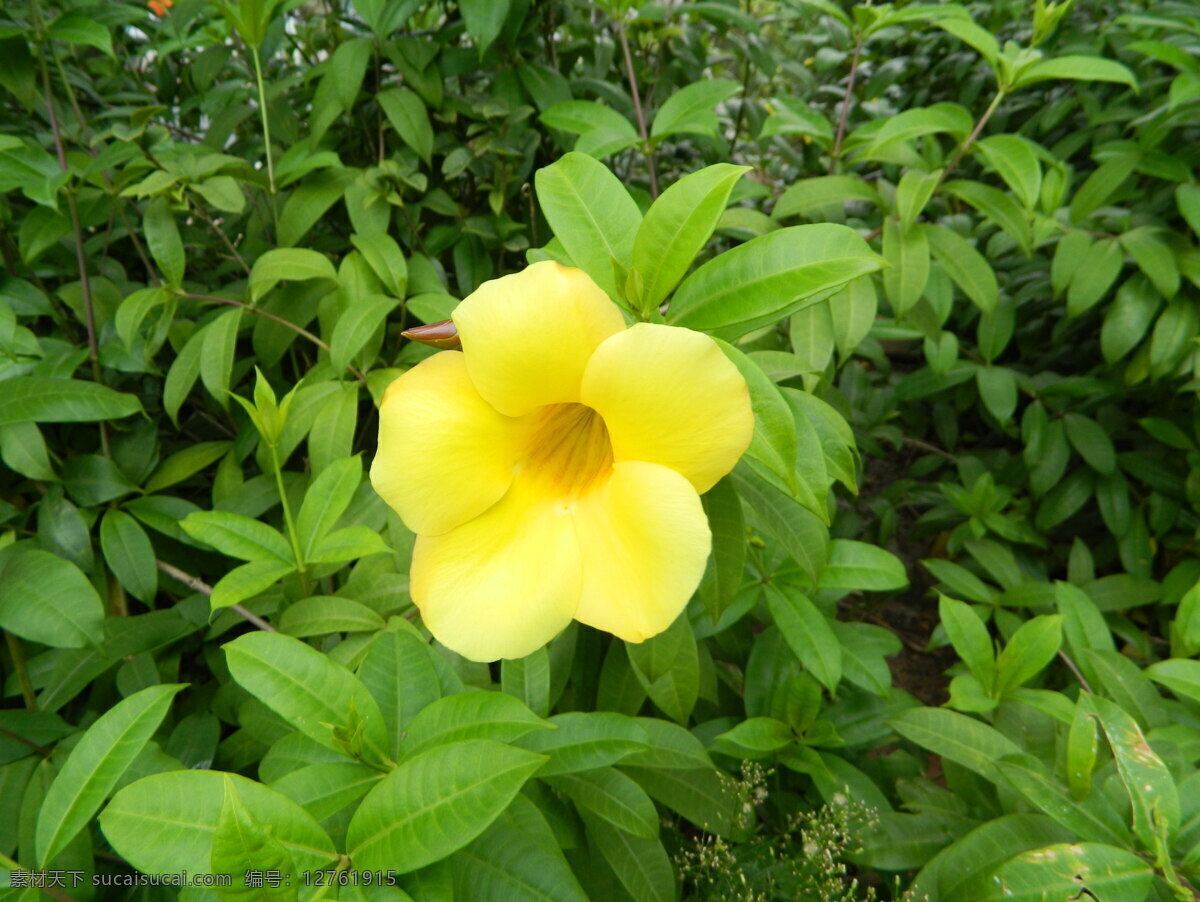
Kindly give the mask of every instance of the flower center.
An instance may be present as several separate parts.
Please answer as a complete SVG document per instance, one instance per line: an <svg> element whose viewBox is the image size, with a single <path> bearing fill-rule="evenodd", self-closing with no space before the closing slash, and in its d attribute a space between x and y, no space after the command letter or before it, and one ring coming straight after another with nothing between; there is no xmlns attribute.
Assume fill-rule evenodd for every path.
<svg viewBox="0 0 1200 902"><path fill-rule="evenodd" d="M611 470L613 459L612 445L603 418L591 408L579 403L560 403L545 406L531 415L531 427L524 455L520 465L520 470L560 498L573 498L582 495Z"/></svg>

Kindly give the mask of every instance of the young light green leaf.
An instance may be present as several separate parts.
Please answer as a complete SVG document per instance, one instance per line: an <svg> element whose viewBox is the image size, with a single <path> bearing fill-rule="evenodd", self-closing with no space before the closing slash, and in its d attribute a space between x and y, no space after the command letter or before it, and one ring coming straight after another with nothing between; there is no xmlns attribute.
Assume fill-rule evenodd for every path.
<svg viewBox="0 0 1200 902"><path fill-rule="evenodd" d="M897 316L903 317L922 297L929 279L930 265L930 252L927 234L923 227L914 227L905 229L890 216L883 222L882 245L883 257L890 266L882 272L882 277L885 293Z"/></svg>
<svg viewBox="0 0 1200 902"><path fill-rule="evenodd" d="M710 237L724 209L735 183L748 171L750 167L716 164L684 177L666 189L652 205L639 226L632 250L632 267L642 275L641 309L649 311L658 307L680 281Z"/></svg>
<svg viewBox="0 0 1200 902"><path fill-rule="evenodd" d="M613 261L628 269L632 262L633 245L643 217L637 206L617 177L599 161L582 153L572 152L537 172L535 180L538 199L548 222L571 259L591 277L614 300L623 298L623 286L618 286L614 273Z"/></svg>
<svg viewBox="0 0 1200 902"><path fill-rule="evenodd" d="M1062 616L1055 614L1035 617L1021 626L1013 635L996 660L996 693L1001 695L1025 683L1053 660L1062 642Z"/></svg>
<svg viewBox="0 0 1200 902"><path fill-rule="evenodd" d="M715 136L718 123L713 107L725 101L741 90L741 86L735 81L716 79L704 79L687 85L672 92L654 117L650 132L651 139L656 141L673 134L689 133Z"/></svg>
<svg viewBox="0 0 1200 902"><path fill-rule="evenodd" d="M828 297L854 279L881 268L883 262L853 229L833 224L816 224L779 229L725 252L694 271L677 290L667 316L669 322L732 340L761 325L766 325Z"/></svg>
<svg viewBox="0 0 1200 902"><path fill-rule="evenodd" d="M989 695L994 690L996 665L992 639L984 623L970 606L942 594L939 599L939 619L955 650Z"/></svg>

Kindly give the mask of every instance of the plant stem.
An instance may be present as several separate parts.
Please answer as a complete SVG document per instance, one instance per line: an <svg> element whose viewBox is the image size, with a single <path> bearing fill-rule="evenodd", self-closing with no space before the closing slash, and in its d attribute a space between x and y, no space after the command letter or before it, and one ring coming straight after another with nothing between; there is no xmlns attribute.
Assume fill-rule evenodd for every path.
<svg viewBox="0 0 1200 902"><path fill-rule="evenodd" d="M278 457L276 445L270 444L270 450L276 483L282 506L289 540L292 547L296 565L301 579L302 590L307 596L310 586L303 555L300 549L298 531L290 507L282 477L282 470Z"/></svg>
<svg viewBox="0 0 1200 902"><path fill-rule="evenodd" d="M837 166L840 159L841 146L845 133L850 105L856 81L858 65L860 60L864 39L860 36L856 42L846 88L840 113L838 126L832 151L832 165Z"/></svg>
<svg viewBox="0 0 1200 902"><path fill-rule="evenodd" d="M194 576L161 560L155 560L158 570L195 591L207 596L211 596L213 591L211 586ZM229 605L230 609L261 630L277 633L277 629L268 622L239 604Z"/></svg>
<svg viewBox="0 0 1200 902"><path fill-rule="evenodd" d="M256 306L232 299L202 294L184 293L184 297L202 301L220 303L238 307L278 323L304 337L321 349L330 352L330 346L319 337L300 326L284 318ZM352 365L346 367L356 379L365 384L366 378L365 374Z"/></svg>
<svg viewBox="0 0 1200 902"><path fill-rule="evenodd" d="M631 53L623 21L618 20L615 25L622 49L640 137L648 165L651 198L657 198L659 193L657 169L655 152L650 142L647 129Z"/></svg>
<svg viewBox="0 0 1200 902"><path fill-rule="evenodd" d="M1006 95L1005 89L1000 89L965 140L957 149L951 159L943 170L938 182L939 186L956 166L978 137Z"/></svg>
<svg viewBox="0 0 1200 902"><path fill-rule="evenodd" d="M26 706L30 711L37 710L36 694L29 679L23 645L18 637L6 630L5 635L6 641Z"/></svg>
<svg viewBox="0 0 1200 902"><path fill-rule="evenodd" d="M278 232L278 215L276 203L276 191L268 116L265 94L265 90L258 47L254 45L251 49L252 58L254 65L260 112L263 130L264 146L268 175L271 211L276 230Z"/></svg>

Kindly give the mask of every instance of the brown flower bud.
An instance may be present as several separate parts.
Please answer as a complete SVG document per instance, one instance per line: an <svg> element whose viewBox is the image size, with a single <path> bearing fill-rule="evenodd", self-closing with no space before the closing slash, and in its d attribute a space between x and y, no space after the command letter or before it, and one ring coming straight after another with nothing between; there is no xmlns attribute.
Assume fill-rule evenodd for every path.
<svg viewBox="0 0 1200 902"><path fill-rule="evenodd" d="M402 336L412 341L423 343L442 350L454 350L461 349L461 341L455 325L451 319L445 321L414 327L401 332Z"/></svg>

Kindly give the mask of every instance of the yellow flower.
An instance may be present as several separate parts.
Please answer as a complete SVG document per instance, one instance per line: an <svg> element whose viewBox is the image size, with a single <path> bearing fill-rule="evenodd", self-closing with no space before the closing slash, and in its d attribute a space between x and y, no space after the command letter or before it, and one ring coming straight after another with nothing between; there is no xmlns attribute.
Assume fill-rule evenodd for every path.
<svg viewBox="0 0 1200 902"><path fill-rule="evenodd" d="M519 273L488 282L460 303L453 316L463 351L443 351L421 362L390 385L380 406L379 448L370 473L375 489L417 535L409 589L427 627L442 644L475 661L523 657L542 646L575 619L635 643L665 631L680 613L701 579L712 540L699 496L730 470L751 442L753 419L746 382L710 337L688 329L643 323L627 328L620 311L583 271L543 261Z"/></svg>

